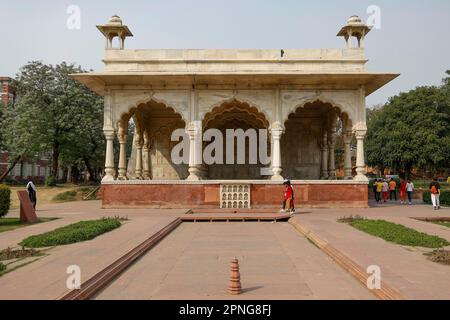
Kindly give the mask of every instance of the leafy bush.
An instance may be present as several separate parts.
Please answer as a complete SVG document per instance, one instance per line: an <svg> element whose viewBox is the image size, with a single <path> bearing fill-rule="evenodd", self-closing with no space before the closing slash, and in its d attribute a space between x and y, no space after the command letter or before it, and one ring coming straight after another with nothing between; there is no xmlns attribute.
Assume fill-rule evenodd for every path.
<svg viewBox="0 0 450 320"><path fill-rule="evenodd" d="M57 194L53 198L53 200L58 201L75 201L77 197L77 192L75 191L68 191Z"/></svg>
<svg viewBox="0 0 450 320"><path fill-rule="evenodd" d="M53 246L69 244L93 239L99 235L110 231L121 226L121 221L116 218L103 218L98 220L82 221L62 227L56 229L52 231L41 234L28 237L21 242L20 245L32 248Z"/></svg>
<svg viewBox="0 0 450 320"><path fill-rule="evenodd" d="M0 185L0 217L1 217L5 216L8 212L10 207L10 199L11 191L9 187L5 185Z"/></svg>
<svg viewBox="0 0 450 320"><path fill-rule="evenodd" d="M450 265L450 251L441 249L437 249L430 253L428 259L430 259L432 261L447 265Z"/></svg>
<svg viewBox="0 0 450 320"><path fill-rule="evenodd" d="M338 218L337 221L341 223L349 223L358 220L363 220L366 218L359 215L354 215L356 216L351 215L350 216L346 216Z"/></svg>
<svg viewBox="0 0 450 320"><path fill-rule="evenodd" d="M450 191L442 191L441 189L440 200L440 204L443 205L450 205ZM423 202L427 204L431 204L431 192L429 191L424 191L422 196L423 200Z"/></svg>
<svg viewBox="0 0 450 320"><path fill-rule="evenodd" d="M404 226L383 220L370 220L355 220L349 223L350 225L369 234L379 237L387 241L396 243L401 245L416 246L431 248L438 248L446 246L450 244L447 240L434 235L429 235Z"/></svg>
<svg viewBox="0 0 450 320"><path fill-rule="evenodd" d="M0 263L0 272L2 272L6 270L6 266L1 262Z"/></svg>
<svg viewBox="0 0 450 320"><path fill-rule="evenodd" d="M55 177L50 175L50 176L47 177L45 183L46 186L56 186L56 184L57 182Z"/></svg>

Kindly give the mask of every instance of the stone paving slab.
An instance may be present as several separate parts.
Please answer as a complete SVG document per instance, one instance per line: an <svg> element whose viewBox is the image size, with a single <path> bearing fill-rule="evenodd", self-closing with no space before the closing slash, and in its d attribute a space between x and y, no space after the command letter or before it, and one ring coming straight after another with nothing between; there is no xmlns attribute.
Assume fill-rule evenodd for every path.
<svg viewBox="0 0 450 320"><path fill-rule="evenodd" d="M375 299L369 290L354 279L287 223L262 223L255 222L239 223L216 222L212 223L184 223L118 278L113 283L97 296L97 299L280 299ZM245 292L238 296L231 296L227 294L230 260L235 256L239 259L242 285Z"/></svg>
<svg viewBox="0 0 450 320"><path fill-rule="evenodd" d="M423 254L424 250L402 246L387 242L377 237L371 236L344 223L337 223L337 218L356 214L373 219L383 219L406 225L420 231L438 235L450 240L449 231L437 225L409 218L416 216L450 216L450 209L435 211L429 206L422 205L402 206L389 205L366 209L358 209L312 210L312 214L295 215L294 218L324 240L331 244L337 249L364 268L370 265L377 265L381 268L383 280L387 282L408 299L450 299L450 266L442 265L428 260Z"/></svg>
<svg viewBox="0 0 450 320"><path fill-rule="evenodd" d="M0 277L0 299L54 299L65 292L66 270L68 265L76 263L82 267L82 278L86 280L187 210L149 209L100 209L100 201L84 201L47 205L39 209L37 215L43 217L61 217L56 220L0 233L0 248L14 246L27 236L48 231L58 227L82 220L95 219L105 216L127 216L131 219L118 229L89 241L51 249L50 255L12 272ZM363 266L377 264L381 266L383 279L409 299L450 299L450 267L431 262L423 256L423 250L396 245L366 234L347 225L335 222L338 217L358 214L370 218L382 218L449 239L449 228L409 218L420 217L450 216L450 209L446 208L435 211L429 206L419 205L403 206L390 202L365 209L302 209L299 203L295 218L357 263ZM175 287L172 287L171 279L182 279L181 264L174 268L170 278L161 278L161 274L168 271L166 265L176 265L183 253L199 260L201 256L217 254L219 258L206 260L226 267L240 242L238 238L243 236L245 247L239 247L250 263L246 267L249 271L260 270L253 266L270 253L278 261L280 251L289 256L298 276L294 282L299 285L294 291L285 291L266 276L249 275L246 285L249 290L246 294L252 298L262 297L272 299L257 283L267 281L276 293L276 299L290 299L295 295L304 299L320 298L335 299L338 292L343 291L339 298L355 299L359 297L358 291L348 290L339 281L337 276L332 277L331 285L329 278L323 277L325 264L317 253L318 249L307 243L312 251L296 248L298 240L289 239L290 232L272 233L267 242L267 236L261 236L258 231L235 229L236 239L216 239L218 245L224 246L220 255L208 245L218 233L213 229L207 228L202 231L201 240L196 240L194 232L192 240L199 251L187 251L184 241L173 242L165 251L155 255L157 246L151 252L156 258L150 273L145 267L140 271L152 281L161 282L167 280L165 289L150 291L152 297L173 298ZM193 292L190 297L194 299L204 299L207 291L213 297L217 283L206 287L204 292ZM271 270L281 271L288 276L294 269L284 269L288 264L273 263L266 266ZM189 262L192 271L200 268L201 263ZM197 278L206 277L204 269L198 269ZM148 294L148 289L144 288L135 294ZM18 210L12 210L8 216L18 216ZM337 268L335 272L339 273L343 270L326 258ZM250 222L232 223L245 226ZM282 283L288 283L288 278L282 278ZM275 223L276 227L283 225L288 223ZM224 294L220 298L233 299ZM194 284L187 282L185 289ZM274 249L273 242L277 244L278 250ZM303 239L301 234L293 238ZM227 283L227 279L221 279L222 283Z"/></svg>
<svg viewBox="0 0 450 320"><path fill-rule="evenodd" d="M165 211L145 209L133 210L100 210L98 201L88 201L79 204L69 203L56 206L50 206L48 210L43 210L37 215L44 216L59 216L61 219L0 233L0 247L12 246L25 237L29 235L52 230L56 227L87 219L97 219L103 216L127 216L130 220L125 222L121 227L92 240L53 248L49 250L50 255L43 257L37 261L6 274L0 277L0 299L55 299L67 291L66 284L67 277L66 270L68 266L74 264L80 266L82 281L89 278L102 269L136 246L184 212L184 210L175 210Z"/></svg>

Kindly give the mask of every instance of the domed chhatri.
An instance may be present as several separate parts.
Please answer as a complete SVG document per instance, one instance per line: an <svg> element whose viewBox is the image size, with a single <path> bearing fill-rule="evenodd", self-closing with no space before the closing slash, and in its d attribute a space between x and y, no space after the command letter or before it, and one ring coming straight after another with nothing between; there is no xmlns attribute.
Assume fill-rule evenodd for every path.
<svg viewBox="0 0 450 320"><path fill-rule="evenodd" d="M102 25L97 25L97 27L101 33L105 36L106 40L106 49L118 49L123 50L124 46L125 38L128 37L132 37L133 35L127 26L123 24L122 19L116 14L110 18L106 24ZM119 47L113 48L113 38L117 38L115 37L119 38Z"/></svg>
<svg viewBox="0 0 450 320"><path fill-rule="evenodd" d="M112 16L109 20L107 24L108 25L122 26L122 20L119 16L115 14L115 15Z"/></svg>
<svg viewBox="0 0 450 320"><path fill-rule="evenodd" d="M347 24L338 32L337 36L341 36L344 37L348 48L352 47L351 41L351 37L357 37L357 48L364 48L364 39L368 32L372 29L364 23L359 16L353 15L347 20Z"/></svg>

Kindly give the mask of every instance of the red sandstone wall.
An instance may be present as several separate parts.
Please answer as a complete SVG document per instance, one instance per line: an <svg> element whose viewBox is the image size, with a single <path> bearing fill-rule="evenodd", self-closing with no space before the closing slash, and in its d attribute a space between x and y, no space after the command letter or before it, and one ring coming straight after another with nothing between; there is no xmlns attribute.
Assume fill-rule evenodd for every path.
<svg viewBox="0 0 450 320"><path fill-rule="evenodd" d="M131 185L102 185L102 203L104 208L125 208L136 207L159 208L219 208L220 197L219 192L220 184L209 185L183 184L151 184ZM294 185L296 207L368 207L368 200L367 185L339 184L306 184L304 185ZM251 208L280 208L281 206L284 189L283 185L261 184L252 184L251 189Z"/></svg>

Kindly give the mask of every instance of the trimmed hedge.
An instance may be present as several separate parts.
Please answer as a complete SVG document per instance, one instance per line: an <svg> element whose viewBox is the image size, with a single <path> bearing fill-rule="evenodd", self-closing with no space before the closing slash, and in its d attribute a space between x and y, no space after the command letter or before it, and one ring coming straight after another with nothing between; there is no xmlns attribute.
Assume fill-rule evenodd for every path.
<svg viewBox="0 0 450 320"><path fill-rule="evenodd" d="M442 191L441 189L441 193L439 198L441 206L442 205L449 205L450 207L450 191ZM424 191L422 196L423 198L423 202L427 204L431 204L431 192L429 191Z"/></svg>
<svg viewBox="0 0 450 320"><path fill-rule="evenodd" d="M108 232L121 226L121 222L119 218L103 218L98 220L82 221L62 227L56 229L52 231L37 235L34 235L26 238L19 244L25 247L36 248L63 245L89 240L90 240L104 233Z"/></svg>
<svg viewBox="0 0 450 320"><path fill-rule="evenodd" d="M11 191L9 187L5 185L0 185L0 217L1 217L5 216L8 212L10 207L10 201Z"/></svg>

